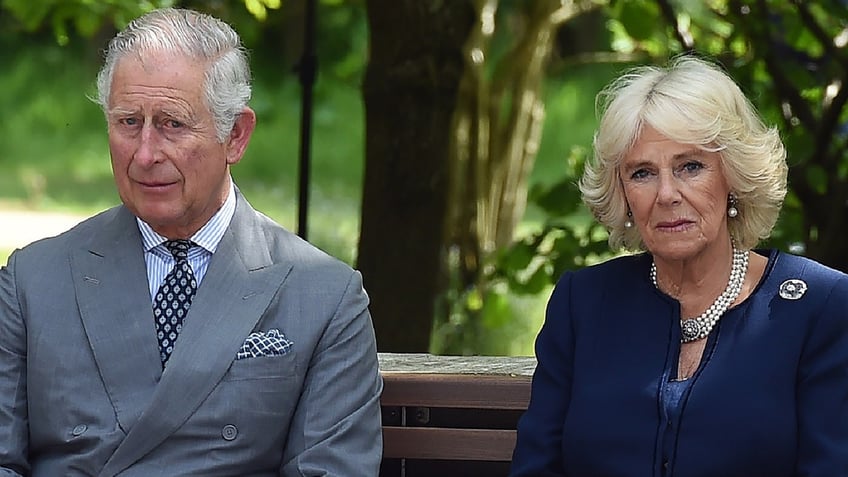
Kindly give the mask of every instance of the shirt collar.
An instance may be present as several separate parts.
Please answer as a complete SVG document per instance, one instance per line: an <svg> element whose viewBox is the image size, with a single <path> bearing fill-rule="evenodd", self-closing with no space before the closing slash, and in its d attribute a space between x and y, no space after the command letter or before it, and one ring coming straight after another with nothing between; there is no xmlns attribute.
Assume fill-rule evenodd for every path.
<svg viewBox="0 0 848 477"><path fill-rule="evenodd" d="M234 215L236 202L234 182L230 179L230 185L227 198L221 208L189 239L210 253L215 252L227 229L231 220ZM168 240L168 239L155 232L152 227L140 218L136 217L137 223L142 236L143 247L145 252L149 252L156 247Z"/></svg>

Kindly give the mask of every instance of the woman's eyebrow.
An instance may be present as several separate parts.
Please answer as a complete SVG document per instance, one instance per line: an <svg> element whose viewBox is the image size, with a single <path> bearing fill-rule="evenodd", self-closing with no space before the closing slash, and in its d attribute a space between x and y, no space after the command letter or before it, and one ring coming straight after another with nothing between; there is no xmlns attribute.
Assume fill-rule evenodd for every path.
<svg viewBox="0 0 848 477"><path fill-rule="evenodd" d="M687 159L693 157L699 157L703 155L704 151L697 148L693 148L688 150L680 152L674 155L673 159L677 160L682 159Z"/></svg>

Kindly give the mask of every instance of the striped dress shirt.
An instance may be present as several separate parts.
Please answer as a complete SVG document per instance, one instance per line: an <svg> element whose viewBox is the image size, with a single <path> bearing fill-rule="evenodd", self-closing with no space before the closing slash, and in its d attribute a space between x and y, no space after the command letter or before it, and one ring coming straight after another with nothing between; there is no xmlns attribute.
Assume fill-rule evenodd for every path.
<svg viewBox="0 0 848 477"><path fill-rule="evenodd" d="M210 261L234 215L236 203L234 185L230 179L230 191L224 204L201 229L196 232L190 239L196 245L189 250L188 260L193 271L199 287L204 277ZM164 245L168 239L158 234L143 220L136 218L141 233L150 294L152 303L156 294L164 279L175 263L175 259Z"/></svg>

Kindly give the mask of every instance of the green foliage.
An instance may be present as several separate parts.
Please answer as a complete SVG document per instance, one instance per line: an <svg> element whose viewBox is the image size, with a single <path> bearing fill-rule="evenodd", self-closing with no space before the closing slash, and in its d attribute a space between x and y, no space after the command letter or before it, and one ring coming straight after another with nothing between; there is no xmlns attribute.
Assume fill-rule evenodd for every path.
<svg viewBox="0 0 848 477"><path fill-rule="evenodd" d="M87 98L98 66L78 47L60 47L48 39L41 44L33 41L24 49L2 47L2 59L8 70L0 78L0 89L9 93L0 95L0 128L3 132L4 153L0 158L0 167L4 172L0 177L0 189L5 197L19 197L32 207L55 207L67 203L85 203L89 207L97 208L114 199L102 114L97 106ZM58 78L50 72L62 71ZM73 162L68 162L68 154L73 154Z"/></svg>
<svg viewBox="0 0 848 477"><path fill-rule="evenodd" d="M574 22L594 9L589 1L570 7L556 0L525 2L490 0L475 4L484 20L476 24L463 45L464 51L477 53L476 60L466 64L456 108L453 113L451 182L449 234L443 247L451 254L445 313L437 313L436 323L447 353L467 353L470 347L468 340L476 342L500 330L504 323L512 322L512 308L495 304L512 300L516 294L538 294L548 287L556 266L571 259L550 248L556 239L520 242L512 253L501 254L499 249L511 244L525 211L530 172L545 139L545 112L550 109L574 114L576 108L585 106L582 117L591 116L592 102L579 100L576 88L565 79L552 94L546 94L545 81L552 53L557 44L557 32L562 24ZM551 207L558 207L560 199L569 200L566 187L543 192L540 185L535 194L551 196ZM528 268L506 278L507 287L492 271L505 269L504 265ZM559 131L550 137L574 141L575 135L569 127L567 135ZM543 233L548 237L553 227L562 232L560 225L545 223ZM564 162L573 168L583 159L571 157ZM547 149L558 156L575 143L570 141L562 150ZM498 13L487 21L483 12L496 8ZM591 126L574 128L591 137ZM574 208L580 202L577 198L565 203ZM552 177L561 177L563 170L559 167ZM583 214L575 212L573 220L578 222ZM446 318L451 326L440 326ZM490 21L494 28L485 28Z"/></svg>
<svg viewBox="0 0 848 477"><path fill-rule="evenodd" d="M245 6L250 13L259 20L262 21L266 20L268 15L268 9L276 9L280 8L281 2L280 0L244 0Z"/></svg>
<svg viewBox="0 0 848 477"><path fill-rule="evenodd" d="M501 250L497 254L492 279L496 281L505 281L511 291L520 294L538 294L554 283L564 271L579 268L603 260L611 255L606 243L607 232L594 221L589 213L582 205L578 189L573 181L577 172L573 171L568 179L547 186L539 184L532 189L529 199L542 210L543 215L548 217L538 232L530 234L509 247ZM570 162L582 165L585 153L583 149L573 149Z"/></svg>
<svg viewBox="0 0 848 477"><path fill-rule="evenodd" d="M51 27L56 40L60 45L66 45L74 33L89 38L99 30L104 23L114 22L117 27L127 24L130 19L154 8L173 6L175 2L171 0L150 0L146 1L128 0L103 0L99 1L85 0L3 0L2 6L18 19L26 31L33 32L47 25Z"/></svg>
<svg viewBox="0 0 848 477"><path fill-rule="evenodd" d="M472 355L524 356L533 354L533 339L540 326L544 315L545 301L539 298L545 296L552 290L549 285L537 295L516 294L503 285L497 285L483 292L475 288L445 298L450 301L452 306L447 320L441 320L435 324L432 334L430 352L435 354ZM480 320L468 320L468 310L476 310Z"/></svg>
<svg viewBox="0 0 848 477"><path fill-rule="evenodd" d="M495 283L504 283L511 294L542 297L563 272L597 262L611 256L606 243L608 233L593 220L590 213L582 204L577 182L582 172L584 160L589 153L596 122L594 114L594 96L603 84L617 74L625 65L592 65L573 65L548 80L546 102L550 112L545 124L539 155L541 159L533 173L528 199L531 204L521 237L511 246L497 251L494 258L490 278Z"/></svg>
<svg viewBox="0 0 848 477"><path fill-rule="evenodd" d="M2 8L9 11L20 23L27 32L35 32L46 26L50 27L57 42L61 45L67 45L72 36L92 37L105 25L111 24L115 28L121 28L139 15L157 8L187 6L193 2L182 2L176 0L3 0ZM280 9L281 0L238 0L256 20L263 21L267 18L269 9ZM207 2L202 2L198 7L209 6ZM226 3L237 2L232 0Z"/></svg>
<svg viewBox="0 0 848 477"><path fill-rule="evenodd" d="M659 9L655 2L631 1L616 2L618 4L613 7L614 16L618 21L630 40L636 43L643 42L655 41L659 34L657 27L656 19L659 15Z"/></svg>

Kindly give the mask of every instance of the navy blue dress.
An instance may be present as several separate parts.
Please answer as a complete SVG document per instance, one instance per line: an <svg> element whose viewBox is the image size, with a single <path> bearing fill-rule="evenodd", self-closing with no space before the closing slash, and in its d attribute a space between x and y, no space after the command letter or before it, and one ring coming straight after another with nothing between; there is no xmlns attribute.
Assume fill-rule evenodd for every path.
<svg viewBox="0 0 848 477"><path fill-rule="evenodd" d="M654 288L648 275L652 257L646 254L624 257L563 275L549 300L545 323L536 340L537 367L533 380L530 406L520 420L511 476L629 477L665 476L684 477L825 477L848 476L848 276L804 258L771 250L765 273L755 291L742 303L726 313L709 336L700 365L691 378L675 384L680 344L679 303Z"/></svg>

